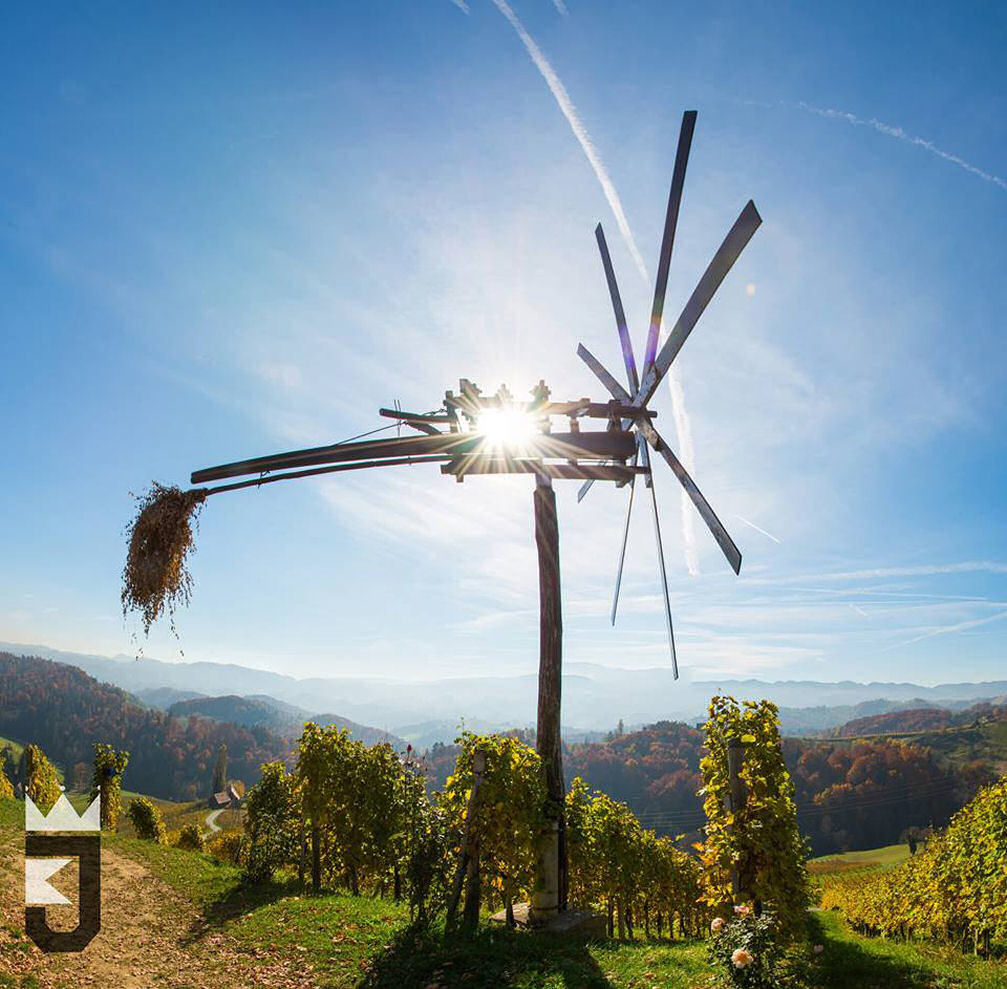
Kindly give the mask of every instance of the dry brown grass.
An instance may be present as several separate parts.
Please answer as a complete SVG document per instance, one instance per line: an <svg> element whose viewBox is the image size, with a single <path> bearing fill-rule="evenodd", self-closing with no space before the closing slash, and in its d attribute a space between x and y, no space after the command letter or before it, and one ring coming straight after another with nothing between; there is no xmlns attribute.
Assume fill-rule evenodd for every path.
<svg viewBox="0 0 1007 989"><path fill-rule="evenodd" d="M207 494L205 489L182 490L175 486L165 486L154 481L146 494L137 498L137 513L128 527L129 545L123 576L122 602L124 617L131 612L139 613L145 636L155 621L166 613L175 632L174 615L178 606L188 604L191 595L192 579L186 565L187 556L194 550L194 530L197 526L198 514Z"/></svg>

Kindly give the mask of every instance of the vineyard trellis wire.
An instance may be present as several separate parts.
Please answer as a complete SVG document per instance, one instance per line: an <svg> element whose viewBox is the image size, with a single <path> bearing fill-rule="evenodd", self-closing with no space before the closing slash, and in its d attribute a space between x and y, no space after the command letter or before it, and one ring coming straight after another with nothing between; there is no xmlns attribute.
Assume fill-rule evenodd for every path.
<svg viewBox="0 0 1007 989"><path fill-rule="evenodd" d="M904 801L907 795L939 795L951 792L963 786L960 780L951 779L891 786L885 786L884 792L857 799L846 799L834 805L811 803L795 804L797 819L826 814L840 814L856 810L872 809L876 807L898 804ZM700 827L706 819L702 811L645 812L637 815L641 823L653 828L671 830L682 828L689 830Z"/></svg>

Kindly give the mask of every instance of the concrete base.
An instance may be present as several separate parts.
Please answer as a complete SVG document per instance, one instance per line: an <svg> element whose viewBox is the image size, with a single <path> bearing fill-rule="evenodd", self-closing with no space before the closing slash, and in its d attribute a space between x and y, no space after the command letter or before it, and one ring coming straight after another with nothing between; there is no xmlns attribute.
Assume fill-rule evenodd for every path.
<svg viewBox="0 0 1007 989"><path fill-rule="evenodd" d="M516 925L523 928L530 927L536 929L590 939L604 939L607 935L607 918L603 915L592 911L573 909L557 913L542 922L530 916L530 903L525 903L514 904L513 911ZM494 922L506 924L506 911L500 911L489 918Z"/></svg>

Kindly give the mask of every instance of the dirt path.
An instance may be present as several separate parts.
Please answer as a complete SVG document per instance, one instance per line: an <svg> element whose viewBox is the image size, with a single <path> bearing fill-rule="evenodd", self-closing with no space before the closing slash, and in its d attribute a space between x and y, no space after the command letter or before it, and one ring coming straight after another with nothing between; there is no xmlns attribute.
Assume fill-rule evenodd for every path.
<svg viewBox="0 0 1007 989"><path fill-rule="evenodd" d="M23 877L23 844L9 832L0 834L0 974L33 974L44 989L105 989L110 986L119 989L245 989L252 986L293 987L307 989L317 984L302 963L256 959L245 953L225 934L209 931L193 942L191 933L200 926L200 916L195 906L136 862L105 847L102 851L102 930L81 954L43 954L24 936ZM47 907L47 919L54 928L71 929L76 923L76 907ZM51 881L66 896L75 898L77 865L71 864Z"/></svg>
<svg viewBox="0 0 1007 989"><path fill-rule="evenodd" d="M216 822L218 818L223 812L223 808L209 812L205 820L205 824L211 833L215 833L221 830L220 826Z"/></svg>

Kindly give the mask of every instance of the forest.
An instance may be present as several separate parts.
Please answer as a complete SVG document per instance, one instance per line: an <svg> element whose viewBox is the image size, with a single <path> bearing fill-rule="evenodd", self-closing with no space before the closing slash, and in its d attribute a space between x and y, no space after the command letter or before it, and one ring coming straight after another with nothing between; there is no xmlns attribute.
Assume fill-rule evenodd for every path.
<svg viewBox="0 0 1007 989"><path fill-rule="evenodd" d="M895 739L817 740L783 738L783 754L795 788L798 822L815 855L896 843L908 827L940 827L986 783L997 776L995 765L982 760L950 761L928 747ZM660 722L638 731L623 733L605 742L565 746L564 765L568 778L581 777L590 786L628 804L644 824L666 834L692 834L703 822L700 763L704 741L703 731L678 722ZM424 756L432 786L439 786L453 766L458 750L453 746L435 746Z"/></svg>
<svg viewBox="0 0 1007 989"><path fill-rule="evenodd" d="M252 782L259 778L261 764L290 756L290 743L262 727L247 728L227 722L195 717L180 719L141 706L123 690L98 682L75 667L37 658L0 653L0 736L35 742L59 765L68 768L91 762L95 743L101 741L131 752L125 781L128 788L171 800L191 800L207 795L220 745L226 745L232 777Z"/></svg>

